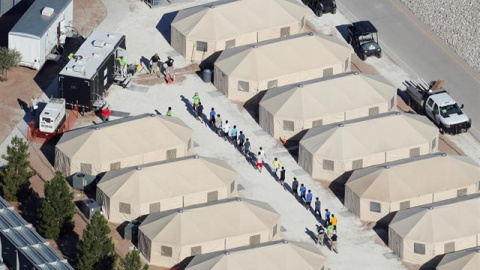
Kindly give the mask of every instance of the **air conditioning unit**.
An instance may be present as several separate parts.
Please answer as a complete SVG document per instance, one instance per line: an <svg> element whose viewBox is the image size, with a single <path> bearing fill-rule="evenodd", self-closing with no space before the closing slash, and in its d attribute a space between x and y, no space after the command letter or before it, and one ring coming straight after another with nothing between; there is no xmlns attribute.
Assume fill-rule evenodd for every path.
<svg viewBox="0 0 480 270"><path fill-rule="evenodd" d="M85 71L85 66L81 65L74 65L73 67L73 71L77 72L82 73Z"/></svg>
<svg viewBox="0 0 480 270"><path fill-rule="evenodd" d="M87 199L80 202L80 209L85 216L86 217L90 220L96 212L101 212L99 213L103 214L101 208L95 200L91 199Z"/></svg>
<svg viewBox="0 0 480 270"><path fill-rule="evenodd" d="M45 16L49 17L53 15L54 11L54 9L50 7L44 7L41 12L43 16Z"/></svg>
<svg viewBox="0 0 480 270"><path fill-rule="evenodd" d="M73 175L72 180L72 184L73 188L79 189L82 190L89 190L94 183L96 178L95 176L82 173L77 173Z"/></svg>
<svg viewBox="0 0 480 270"><path fill-rule="evenodd" d="M105 45L106 44L105 41L101 40L96 40L93 42L93 46L103 48Z"/></svg>

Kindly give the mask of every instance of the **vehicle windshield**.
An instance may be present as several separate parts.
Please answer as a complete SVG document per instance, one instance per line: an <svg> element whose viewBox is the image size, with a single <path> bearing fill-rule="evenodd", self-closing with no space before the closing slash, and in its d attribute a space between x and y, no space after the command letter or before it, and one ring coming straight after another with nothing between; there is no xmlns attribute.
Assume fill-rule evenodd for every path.
<svg viewBox="0 0 480 270"><path fill-rule="evenodd" d="M459 114L462 112L460 108L457 104L451 104L453 105L449 105L441 107L440 108L440 112L443 117L446 117L452 114Z"/></svg>

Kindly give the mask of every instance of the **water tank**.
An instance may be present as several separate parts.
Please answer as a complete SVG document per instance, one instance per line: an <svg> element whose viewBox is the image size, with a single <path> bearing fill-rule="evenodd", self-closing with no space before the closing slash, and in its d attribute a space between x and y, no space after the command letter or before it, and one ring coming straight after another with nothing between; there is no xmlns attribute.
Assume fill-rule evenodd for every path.
<svg viewBox="0 0 480 270"><path fill-rule="evenodd" d="M79 173L74 174L72 178L72 184L73 188L79 189L82 190L90 190L91 187L94 186L96 177L92 175L82 173L78 172Z"/></svg>
<svg viewBox="0 0 480 270"><path fill-rule="evenodd" d="M202 73L202 78L205 83L211 83L212 81L212 71L209 69L204 69Z"/></svg>

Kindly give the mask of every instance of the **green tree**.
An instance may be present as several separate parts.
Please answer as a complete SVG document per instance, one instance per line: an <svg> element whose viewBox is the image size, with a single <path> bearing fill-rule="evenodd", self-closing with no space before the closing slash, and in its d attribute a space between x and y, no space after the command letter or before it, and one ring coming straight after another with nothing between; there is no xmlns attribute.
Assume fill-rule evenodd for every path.
<svg viewBox="0 0 480 270"><path fill-rule="evenodd" d="M145 264L142 269L142 265L140 257L140 254L138 250L133 250L128 253L124 259L121 259L120 264L120 269L125 270L148 270L148 264Z"/></svg>
<svg viewBox="0 0 480 270"><path fill-rule="evenodd" d="M7 79L7 73L11 68L16 67L17 67L22 58L20 52L14 49L12 50L6 47L0 47L0 81L6 81Z"/></svg>
<svg viewBox="0 0 480 270"><path fill-rule="evenodd" d="M74 197L67 184L62 173L57 171L52 179L45 184L44 190L45 196L41 201L41 207L39 213L39 231L44 237L57 240L61 236L73 229L74 225L73 217L75 213L75 205L73 201Z"/></svg>
<svg viewBox="0 0 480 270"><path fill-rule="evenodd" d="M83 237L78 244L77 248L78 250L78 270L95 270L99 269L106 270L114 269L116 255L114 252L114 245L110 236L110 229L107 224L107 220L98 212L96 212L87 226L83 233Z"/></svg>
<svg viewBox="0 0 480 270"><path fill-rule="evenodd" d="M2 156L3 159L7 161L7 164L0 173L1 180L0 184L4 197L8 201L16 201L21 192L27 191L30 184L29 180L35 173L29 169L30 164L29 160L28 145L24 140L16 136L12 138L11 144L7 148L7 154Z"/></svg>

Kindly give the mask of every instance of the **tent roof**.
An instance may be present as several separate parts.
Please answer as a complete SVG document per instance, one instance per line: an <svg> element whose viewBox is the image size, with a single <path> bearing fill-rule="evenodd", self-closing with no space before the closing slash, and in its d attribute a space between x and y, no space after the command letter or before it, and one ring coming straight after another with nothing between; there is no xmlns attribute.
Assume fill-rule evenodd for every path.
<svg viewBox="0 0 480 270"><path fill-rule="evenodd" d="M410 198L445 190L449 190L478 183L480 174L480 166L473 160L469 157L437 153L379 165L372 166L354 171L345 185L363 199L368 199L388 202L405 200Z"/></svg>
<svg viewBox="0 0 480 270"><path fill-rule="evenodd" d="M240 35L289 25L300 22L306 14L307 10L305 6L292 0L225 0L201 5L179 11L172 23L171 26L190 39L197 39L205 41L212 41L233 39Z"/></svg>
<svg viewBox="0 0 480 270"><path fill-rule="evenodd" d="M259 105L262 106L275 117L279 117L294 120L314 120L341 112L364 108L371 107L380 103L390 102L391 98L396 94L396 88L392 86L381 77L377 75L372 75L360 74L357 72L346 73L284 86L267 91Z"/></svg>
<svg viewBox="0 0 480 270"><path fill-rule="evenodd" d="M480 269L480 247L475 247L477 248L472 248L451 253L446 254L442 259L438 265L436 269L439 270L449 270L453 269L462 270L476 270Z"/></svg>
<svg viewBox="0 0 480 270"><path fill-rule="evenodd" d="M227 199L192 207L184 208L182 212L175 210L150 214L141 225L140 229L147 237L153 241L161 241L163 244L175 246L191 245L219 239L222 239L239 235L252 234L267 230L271 230L275 224L279 221L279 215L271 206L266 203L247 199Z"/></svg>
<svg viewBox="0 0 480 270"><path fill-rule="evenodd" d="M65 9L68 5L72 3L72 0L35 0L29 8L15 25L10 31L10 33L14 33L17 35L25 35L33 37L40 38L44 35L57 18ZM49 17L42 15L42 11L45 7L49 7L54 9L54 13Z"/></svg>
<svg viewBox="0 0 480 270"><path fill-rule="evenodd" d="M165 198L169 198L221 188L230 185L232 181L236 179L236 172L224 161L218 159L192 156L190 157L152 163L140 166L125 168L107 172L97 186L104 193L110 198L114 197L121 198L122 202L143 203L147 203L160 200Z"/></svg>
<svg viewBox="0 0 480 270"><path fill-rule="evenodd" d="M195 256L193 260L187 266L186 270L201 270L205 269L216 270L247 270L260 268L263 270L285 270L289 269L318 270L326 261L326 257L320 252L316 246L309 244L294 242L280 241L266 243L253 247L245 247L229 250L227 255L225 251L204 254Z"/></svg>
<svg viewBox="0 0 480 270"><path fill-rule="evenodd" d="M329 67L345 61L351 54L351 49L347 44L332 36L319 35L308 33L303 33L287 37L264 41L253 45L247 45L234 48L223 51L215 63L218 68L227 75L249 80L259 81L318 68Z"/></svg>
<svg viewBox="0 0 480 270"><path fill-rule="evenodd" d="M306 150L316 155L320 155L325 158L344 159L360 158L370 154L383 152L418 144L430 143L433 138L438 135L438 130L425 116L396 112L390 112L371 117L366 117L344 122L339 124L333 124L310 129L303 138L300 143Z"/></svg>
<svg viewBox="0 0 480 270"><path fill-rule="evenodd" d="M480 207L480 194L474 194L457 198L426 205L421 207L417 207L399 211L395 216L389 226L389 230L393 230L404 239L408 239L420 242L429 243L449 241L454 239L477 235L479 233ZM461 223L451 221L461 217Z"/></svg>
<svg viewBox="0 0 480 270"><path fill-rule="evenodd" d="M77 158L90 161L91 163L115 160L120 160L126 157L143 154L184 144L193 136L193 130L189 127L181 120L175 117L142 114L137 116L129 117L69 131L63 134L56 146L56 148L71 158Z"/></svg>

